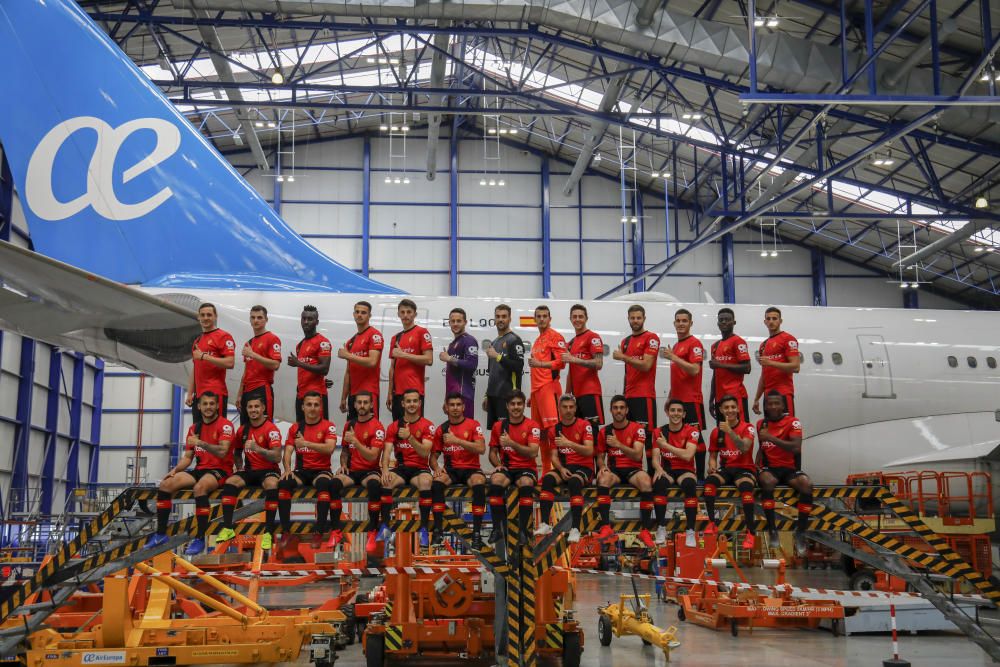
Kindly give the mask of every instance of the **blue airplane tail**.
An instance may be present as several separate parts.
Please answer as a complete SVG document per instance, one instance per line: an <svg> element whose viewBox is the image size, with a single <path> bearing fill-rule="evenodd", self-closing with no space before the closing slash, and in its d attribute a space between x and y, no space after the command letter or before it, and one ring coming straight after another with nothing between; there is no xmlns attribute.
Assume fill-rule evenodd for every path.
<svg viewBox="0 0 1000 667"><path fill-rule="evenodd" d="M1 84L5 100L0 106L0 140L12 171L36 251L124 284L221 289L310 290L366 293L398 293L396 288L365 278L325 256L294 232L73 0L20 0L0 3L0 61L8 64Z"/></svg>

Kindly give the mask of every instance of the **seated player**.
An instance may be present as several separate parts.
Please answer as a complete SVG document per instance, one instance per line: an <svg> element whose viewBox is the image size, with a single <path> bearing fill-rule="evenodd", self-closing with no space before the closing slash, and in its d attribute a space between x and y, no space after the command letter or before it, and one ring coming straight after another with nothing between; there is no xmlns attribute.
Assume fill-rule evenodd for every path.
<svg viewBox="0 0 1000 667"><path fill-rule="evenodd" d="M388 526L379 524L384 494L381 482L381 457L384 449L385 429L373 413L375 406L374 396L365 389L354 395L354 408L358 420L346 422L339 467L331 486L332 514L333 530L331 534L331 544L338 542L341 536L342 489L352 486L362 486L368 491L368 511L369 519L367 527L366 551L371 554L377 549L377 534L384 540L388 533ZM393 499L389 496L390 507Z"/></svg>
<svg viewBox="0 0 1000 667"><path fill-rule="evenodd" d="M419 391L411 388L396 397L403 413L401 418L391 423L386 430L386 444L392 444L396 467L390 467L390 458L387 452L382 457L382 483L385 489L391 490L408 484L418 489L420 524L419 536L421 546L427 546L429 541L429 522L433 502L431 493L432 473L430 466L430 456L432 452L435 428L431 421L421 416L423 398Z"/></svg>
<svg viewBox="0 0 1000 667"><path fill-rule="evenodd" d="M241 435L236 439L243 444L243 468L226 479L222 489L222 500L223 526L217 534L217 541L229 541L235 536L233 517L240 489L247 487L259 487L265 491L265 521L266 531L262 538L261 547L266 550L271 548L278 502L278 482L281 476L279 465L283 449L280 431L266 415L265 399L258 396L248 398L244 397L243 406L249 421L240 427Z"/></svg>
<svg viewBox="0 0 1000 667"><path fill-rule="evenodd" d="M740 404L737 398L727 394L717 403L721 419L718 427L713 430L710 439L709 473L706 478L703 496L710 523L705 532L711 534L717 533L717 521L715 513L715 499L719 485L735 485L741 495L741 500L747 532L742 545L744 549L752 549L755 543L754 493L756 465L754 461L753 450L756 431L752 424L741 420Z"/></svg>
<svg viewBox="0 0 1000 667"><path fill-rule="evenodd" d="M488 542L499 543L505 539L506 517L505 491L512 483L516 485L518 497L518 542L523 545L528 543L528 526L533 509L533 492L538 475L537 462L542 428L537 422L525 417L526 397L522 391L515 390L506 397L506 410L507 416L496 421L491 432L489 460L496 468L490 477L489 498L493 526Z"/></svg>
<svg viewBox="0 0 1000 667"><path fill-rule="evenodd" d="M550 535L553 529L549 522L557 488L564 485L569 489L572 527L567 537L568 542L575 543L580 541L584 501L583 488L592 483L594 475L594 454L595 450L593 430L589 421L577 417L576 399L569 394L559 397L559 421L549 429L548 438L554 445L551 455L552 469L543 476L540 497L540 520L535 532L536 536Z"/></svg>
<svg viewBox="0 0 1000 667"><path fill-rule="evenodd" d="M197 533L185 553L189 555L197 555L204 551L205 544L204 540L211 510L208 495L218 489L220 482L233 474L233 453L230 445L234 437L233 424L219 414L219 398L214 392L206 391L199 396L198 406L201 417L200 423L192 424L188 431L184 451L177 465L164 477L159 486L157 501L157 529L147 542L147 547L159 546L167 541L166 529L172 507L172 497L177 491L193 488L195 497L197 528ZM187 470L193 459L198 459L194 470Z"/></svg>
<svg viewBox="0 0 1000 667"><path fill-rule="evenodd" d="M688 421L684 402L678 399L670 399L666 406L667 424L654 433L655 446L652 453L654 507L658 526L655 540L660 544L665 544L667 539L666 525L667 493L670 486L678 486L684 494L684 508L686 520L685 543L688 548L697 546L696 527L698 501L697 496L696 457L700 439L700 429Z"/></svg>
<svg viewBox="0 0 1000 667"><path fill-rule="evenodd" d="M486 477L480 466L480 457L486 450L484 433L479 421L465 417L466 399L460 391L447 393L444 407L449 419L438 427L435 435L432 465L435 469L432 486L434 518L435 522L433 544L440 544L442 540L443 515L445 508L444 492L446 487L453 484L467 486L472 489L472 506L473 526L472 547L478 550L483 548L481 529L486 506ZM438 453L443 454L444 467L437 467L436 458Z"/></svg>
<svg viewBox="0 0 1000 667"><path fill-rule="evenodd" d="M328 515L330 510L333 475L331 464L332 455L337 445L336 425L323 417L323 397L318 391L308 391L302 398L304 421L291 424L285 442L283 462L284 472L279 483L278 508L282 529L282 541L286 541L291 533L291 495L298 486L311 486L317 490L316 519L314 526L314 541L318 545L328 528ZM295 452L295 464L293 468L292 456Z"/></svg>
<svg viewBox="0 0 1000 667"><path fill-rule="evenodd" d="M597 499L599 518L598 538L609 539L615 535L610 525L611 487L620 484L628 484L640 491L640 514L641 530L639 534L640 541L649 548L656 547L651 534L653 505L652 484L649 474L643 468L646 447L647 433L644 425L628 420L628 403L623 395L616 395L610 400L612 423L607 425L598 433L597 448Z"/></svg>
<svg viewBox="0 0 1000 667"><path fill-rule="evenodd" d="M813 487L810 478L796 466L796 460L801 456L802 436L802 426L799 419L785 412L786 398L778 391L772 390L765 396L764 407L765 418L758 422L757 435L760 445L759 455L762 466L758 478L761 491L762 504L772 545L776 545L778 536L775 524L774 489L780 484L793 488L799 495L797 506L798 514L795 535L795 551L800 556L804 556L807 547L804 535L812 509Z"/></svg>

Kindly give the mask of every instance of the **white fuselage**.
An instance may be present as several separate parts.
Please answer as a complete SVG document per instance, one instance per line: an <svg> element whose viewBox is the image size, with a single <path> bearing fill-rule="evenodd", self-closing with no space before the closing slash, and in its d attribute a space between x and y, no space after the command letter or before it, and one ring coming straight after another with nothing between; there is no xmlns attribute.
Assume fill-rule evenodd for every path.
<svg viewBox="0 0 1000 667"><path fill-rule="evenodd" d="M998 424L1000 372L987 362L1000 356L993 313L857 308L783 307L784 328L798 338L803 359L800 373L795 376L796 410L805 427L804 466L817 483L843 483L846 474L884 468L897 460L1000 439ZM299 321L302 305L311 304L319 308L320 331L332 341L335 350L357 331L352 315L353 303L363 298L373 304L371 324L389 337L402 329L397 314L398 295L374 295L183 290L218 306L219 326L235 335L238 350L252 334L248 319L249 308L258 302L270 309L269 328L281 338L285 357L302 337ZM411 297L418 303L418 323L428 328L434 340L434 363L426 372L426 415L434 420L443 419L444 368L436 354L454 338L446 323L452 307L463 307L469 315L468 331L481 342L496 334L493 318L494 307L503 301L513 308L513 328L529 346L538 331L518 327L519 316L531 316L536 306L545 302L552 310L554 327L569 339L574 334L569 322L570 301L456 297ZM673 313L683 306L695 314L692 332L708 349L720 336L715 322L719 305L645 302L646 328L658 334L665 345L675 343ZM613 349L629 331L626 314L629 301L586 301L590 327ZM192 364L163 364L125 347L119 347L121 361L173 382L186 385ZM737 333L746 339L752 354L767 335L763 322L764 306L734 305ZM294 418L295 370L282 363L275 377L276 418L286 420ZM624 366L607 356L600 374L605 400L622 390ZM334 419L340 424L339 402L345 363L334 355L329 378L334 381L330 403ZM659 411L669 391L669 362L658 359L656 384ZM483 353L477 374L477 410L486 388L487 359ZM244 365L240 357L228 377L229 395L235 397ZM752 402L761 367L755 361L745 383ZM382 401L386 397L389 361L385 353L381 363ZM702 378L707 402L711 373L706 364ZM957 367L949 366L948 356L956 357ZM976 359L977 368L969 368L969 357ZM381 418L390 419L383 405Z"/></svg>

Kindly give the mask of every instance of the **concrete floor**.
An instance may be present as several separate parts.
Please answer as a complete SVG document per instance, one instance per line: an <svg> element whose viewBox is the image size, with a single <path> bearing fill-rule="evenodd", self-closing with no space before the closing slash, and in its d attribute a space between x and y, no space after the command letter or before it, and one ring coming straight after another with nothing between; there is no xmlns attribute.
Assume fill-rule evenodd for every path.
<svg viewBox="0 0 1000 667"><path fill-rule="evenodd" d="M651 612L659 625L678 625L681 647L672 652L671 665L710 666L725 665L729 667L766 665L770 667L820 665L833 667L878 666L884 658L891 657L891 641L888 635L856 635L849 637L834 637L829 631L757 631L734 638L727 632L717 632L677 620L677 605L657 602L654 595ZM582 657L582 667L612 667L632 665L666 665L662 652L651 647L644 647L638 637L615 638L610 647L601 647L597 639L597 605L618 599L620 592L631 589L626 579L597 575L579 575L576 614L586 632L586 647ZM961 634L939 632L900 636L900 655L915 666L969 667L993 664L985 653ZM826 571L789 572L789 583L815 587L842 588L846 581L842 573ZM324 589L319 589L283 594L272 603L316 604L325 597ZM359 644L354 644L338 654L337 667L364 667L366 663ZM654 593L652 581L640 581L639 592ZM760 582L771 582L771 573L758 571ZM441 664L441 660L431 661L422 660L413 664ZM305 654L297 664L309 664ZM999 628L992 624L987 630L996 633ZM365 589L374 584L366 581Z"/></svg>

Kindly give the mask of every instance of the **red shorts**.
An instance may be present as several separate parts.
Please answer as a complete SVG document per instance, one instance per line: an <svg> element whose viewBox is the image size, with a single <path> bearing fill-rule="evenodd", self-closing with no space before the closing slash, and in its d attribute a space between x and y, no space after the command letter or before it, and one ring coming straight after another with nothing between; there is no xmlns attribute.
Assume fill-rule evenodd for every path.
<svg viewBox="0 0 1000 667"><path fill-rule="evenodd" d="M556 380L531 393L531 418L542 426L543 431L556 424L559 420L558 402L562 392L560 383Z"/></svg>

